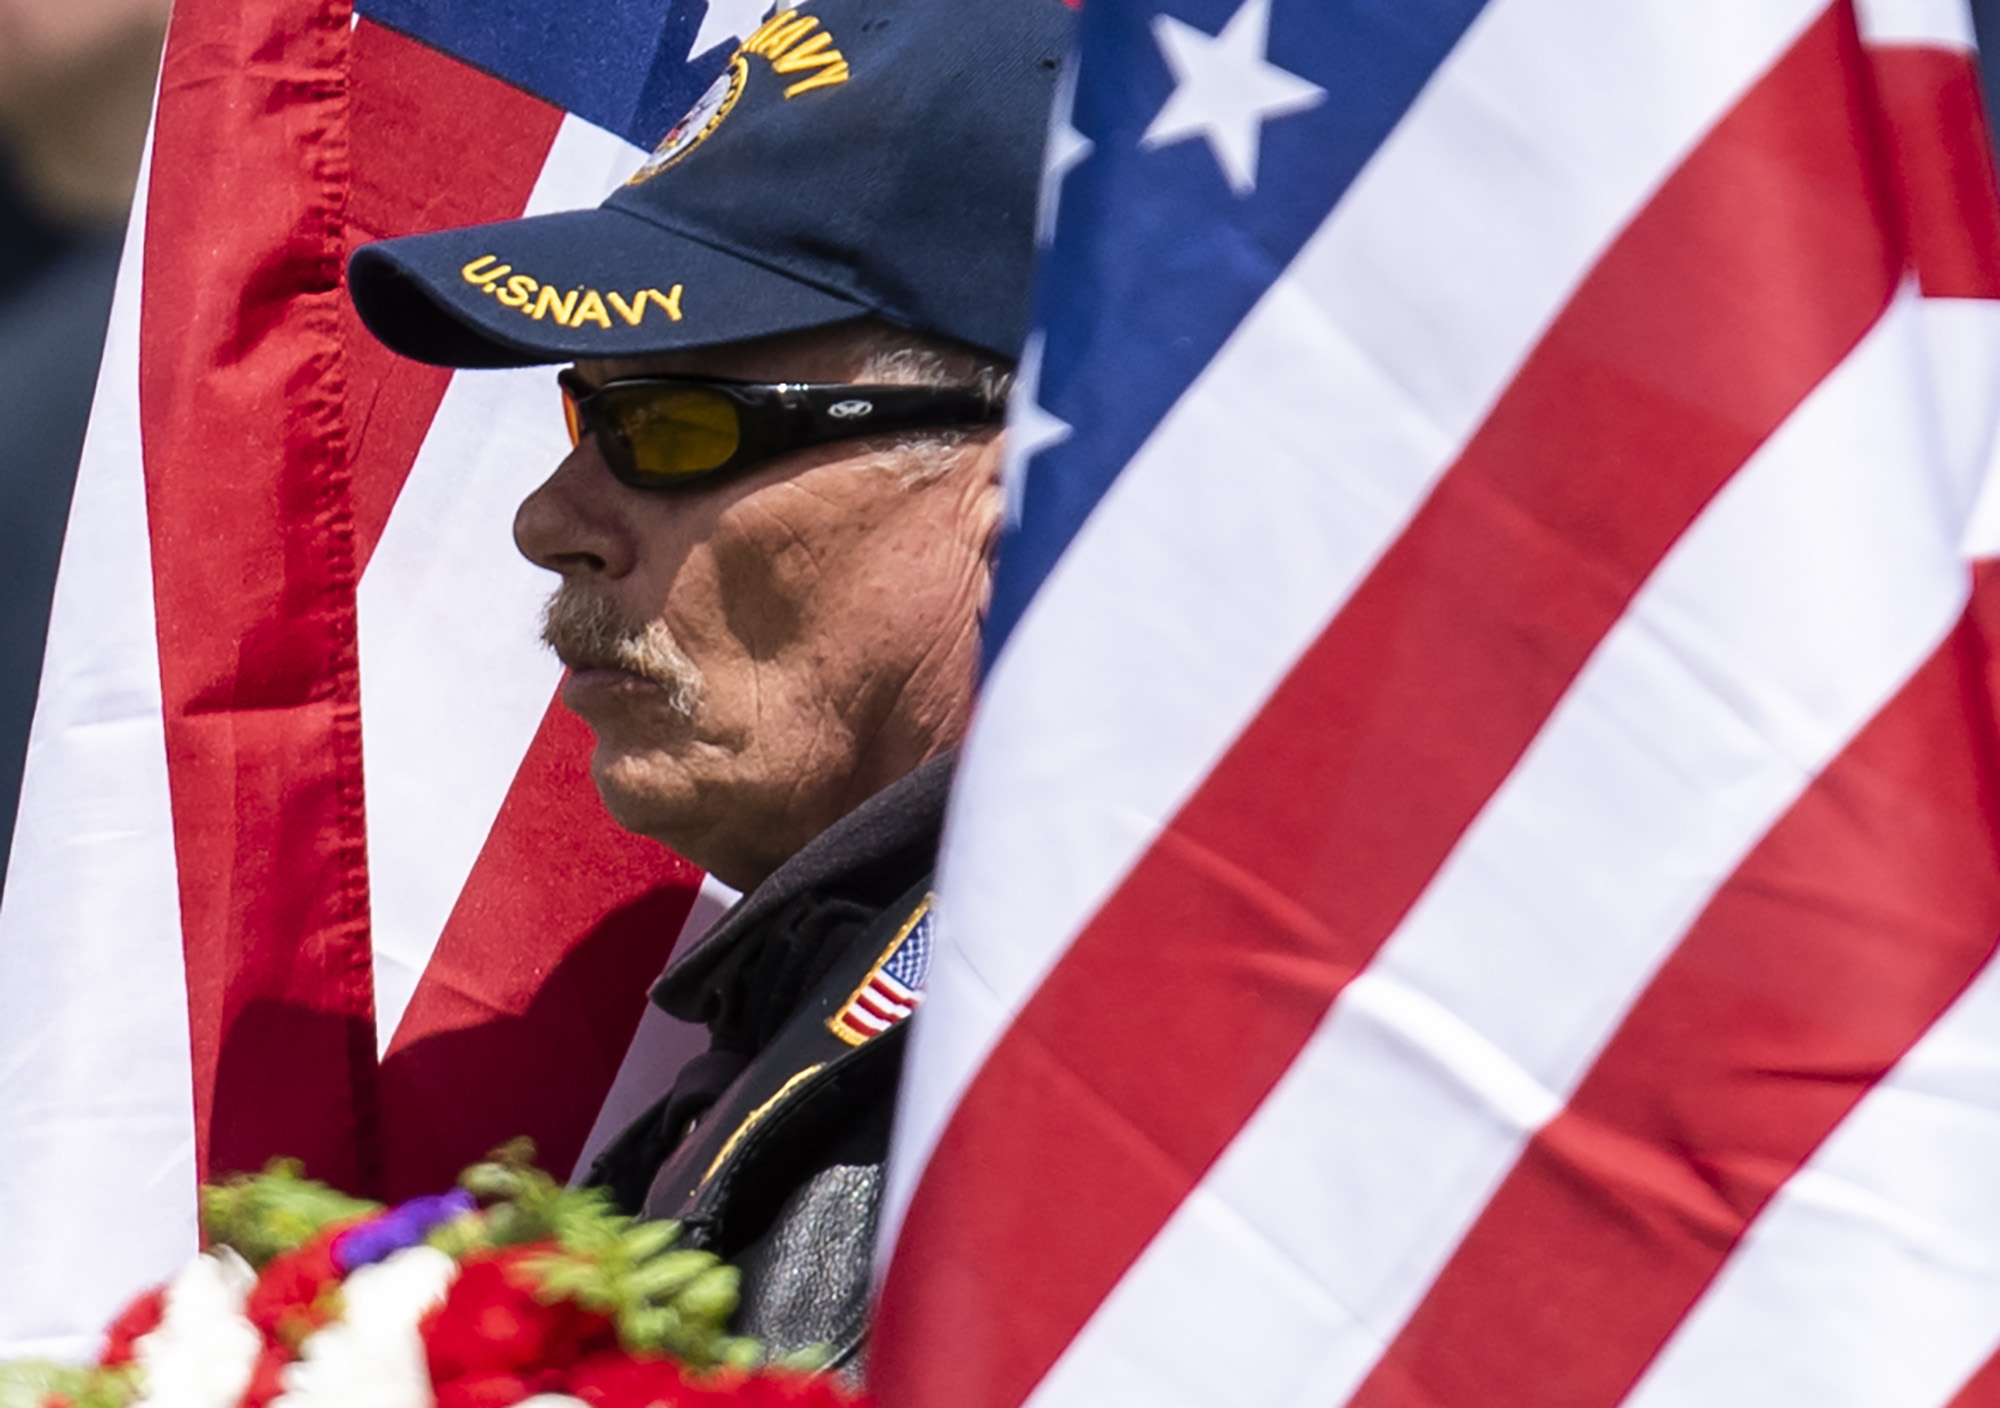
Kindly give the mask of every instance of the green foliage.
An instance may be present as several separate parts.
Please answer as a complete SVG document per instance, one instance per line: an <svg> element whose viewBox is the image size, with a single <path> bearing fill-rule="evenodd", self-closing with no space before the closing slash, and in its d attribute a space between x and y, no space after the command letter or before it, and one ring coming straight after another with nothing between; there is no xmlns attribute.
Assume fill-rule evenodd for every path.
<svg viewBox="0 0 2000 1408"><path fill-rule="evenodd" d="M200 1196L203 1233L207 1245L227 1245L239 1253L255 1270L281 1254L298 1248L329 1225L362 1217L380 1210L380 1204L349 1197L324 1184L304 1177L302 1167L296 1160L275 1159L261 1173L235 1175L218 1184L203 1185Z"/></svg>
<svg viewBox="0 0 2000 1408"><path fill-rule="evenodd" d="M0 1362L0 1408L40 1408L51 1401L66 1402L76 1408L129 1408L138 1395L137 1370L131 1366L114 1369L87 1368L39 1360Z"/></svg>
<svg viewBox="0 0 2000 1408"><path fill-rule="evenodd" d="M682 1229L673 1222L639 1222L615 1212L603 1191L564 1188L532 1165L533 1148L517 1141L465 1172L460 1182L484 1203L485 1245L500 1247L552 1242L552 1247L527 1262L548 1300L567 1299L612 1318L627 1350L663 1352L698 1370L723 1365L752 1368L765 1360L755 1340L727 1334L725 1326L738 1305L740 1274L710 1252L675 1247ZM479 1233L455 1223L433 1235L433 1243L459 1255L465 1239Z"/></svg>
<svg viewBox="0 0 2000 1408"><path fill-rule="evenodd" d="M683 1229L674 1222L640 1222L617 1213L603 1191L566 1188L534 1166L534 1146L524 1139L503 1147L466 1171L459 1182L479 1201L479 1208L432 1228L425 1240L458 1260L472 1253L516 1247L534 1248L523 1260L545 1301L569 1300L611 1319L626 1350L669 1355L692 1370L779 1368L810 1372L824 1364L824 1352L813 1349L772 1361L756 1340L726 1332L739 1301L740 1273L710 1252L677 1245ZM336 1224L353 1222L380 1211L380 1204L350 1197L306 1177L297 1161L275 1160L258 1174L236 1176L201 1189L202 1226L209 1246L230 1246L257 1270ZM138 1367L83 1368L42 1361L0 1362L0 1408L133 1408L140 1392Z"/></svg>

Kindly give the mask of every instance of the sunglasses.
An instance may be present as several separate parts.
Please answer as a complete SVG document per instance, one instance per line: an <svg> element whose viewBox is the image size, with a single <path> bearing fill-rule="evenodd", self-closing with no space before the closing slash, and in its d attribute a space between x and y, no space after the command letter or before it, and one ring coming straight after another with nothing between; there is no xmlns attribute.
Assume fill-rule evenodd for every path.
<svg viewBox="0 0 2000 1408"><path fill-rule="evenodd" d="M672 489L743 470L794 450L852 438L913 429L995 423L1004 417L1005 407L974 389L830 384L759 384L663 377L623 378L592 386L570 368L557 374L572 446L593 435L608 467L620 482L638 489Z"/></svg>

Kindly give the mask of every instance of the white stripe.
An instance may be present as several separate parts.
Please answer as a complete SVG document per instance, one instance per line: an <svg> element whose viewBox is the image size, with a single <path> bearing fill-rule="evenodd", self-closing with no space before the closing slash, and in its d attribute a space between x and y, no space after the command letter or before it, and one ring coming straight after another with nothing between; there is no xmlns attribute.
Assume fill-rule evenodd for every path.
<svg viewBox="0 0 2000 1408"><path fill-rule="evenodd" d="M1743 5L1734 0L1500 0L1488 8L1342 203L1121 476L1040 591L988 680L957 782L940 889L940 945L903 1101L883 1227L892 1237L914 1177L963 1086L1009 1017L1399 532L1602 250L1697 141L1817 15L1819 0Z"/></svg>
<svg viewBox="0 0 2000 1408"><path fill-rule="evenodd" d="M772 7L771 0L709 0L694 41L688 52L690 58L699 58L718 45L740 40L752 33Z"/></svg>
<svg viewBox="0 0 2000 1408"><path fill-rule="evenodd" d="M1970 51L1977 47L1970 9L1964 0L1855 0L1861 36L1868 44L1884 46L1931 46Z"/></svg>
<svg viewBox="0 0 2000 1408"><path fill-rule="evenodd" d="M1044 1382L1039 1404L1097 1403L1150 1345L1150 1367L1122 1390L1133 1401L1199 1404L1230 1374L1237 1402L1341 1402L1358 1385L1444 1265L1532 1133L1561 1107L1652 974L1740 859L1947 633L1964 603L1965 574L1956 552L1964 501L1935 434L1917 303L1908 294L1727 487L1654 575L1376 961L1342 995L1295 1065ZM1213 1357L1214 1344L1255 1343L1255 1356Z"/></svg>
<svg viewBox="0 0 2000 1408"><path fill-rule="evenodd" d="M632 1122L671 1088L683 1064L708 1048L710 1035L706 1026L674 1018L650 1002L646 1006L623 1061L580 1152L572 1174L573 1181L586 1176L598 1155ZM667 963L705 934L740 897L738 892L711 876L705 876Z"/></svg>
<svg viewBox="0 0 2000 1408"><path fill-rule="evenodd" d="M87 1356L119 1303L191 1257L196 1244L191 1057L139 426L139 310L150 144L138 186L60 566L0 920L0 1204L0 1359L32 1355Z"/></svg>
<svg viewBox="0 0 2000 1408"><path fill-rule="evenodd" d="M2000 1344L2000 1121L2000 970L1992 965L1784 1188L1627 1401L1636 1408L1794 1404L1829 1408L1940 1408Z"/></svg>
<svg viewBox="0 0 2000 1408"><path fill-rule="evenodd" d="M454 375L359 587L358 610L378 1044L386 1051L555 690L561 667L537 642L539 610L555 579L519 556L510 538L514 508L569 451L551 371L539 367ZM529 215L595 205L643 159L632 145L574 116L565 117L528 204Z"/></svg>

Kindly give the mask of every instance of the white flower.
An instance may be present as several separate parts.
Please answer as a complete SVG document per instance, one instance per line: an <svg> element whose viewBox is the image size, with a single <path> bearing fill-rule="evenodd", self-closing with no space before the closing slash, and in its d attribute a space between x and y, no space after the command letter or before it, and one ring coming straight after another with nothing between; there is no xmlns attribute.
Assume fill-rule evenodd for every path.
<svg viewBox="0 0 2000 1408"><path fill-rule="evenodd" d="M272 1408L432 1408L434 1401L424 1349L418 1327L423 1313L442 1299L457 1270L454 1260L437 1249L420 1246L405 1249L377 1264L357 1269L343 1282L344 1313L340 1319L309 1336L300 1347L301 1358L281 1371L282 1393Z"/></svg>
<svg viewBox="0 0 2000 1408"><path fill-rule="evenodd" d="M543 1393L534 1395L520 1401L514 1408L589 1408L584 1401L570 1395L557 1393Z"/></svg>
<svg viewBox="0 0 2000 1408"><path fill-rule="evenodd" d="M148 1408L233 1408L248 1385L263 1345L259 1332L243 1314L244 1302L256 1276L235 1252L224 1247L215 1253L198 1255L169 1285L161 1325L137 1341L135 1351L144 1387L138 1402Z"/></svg>

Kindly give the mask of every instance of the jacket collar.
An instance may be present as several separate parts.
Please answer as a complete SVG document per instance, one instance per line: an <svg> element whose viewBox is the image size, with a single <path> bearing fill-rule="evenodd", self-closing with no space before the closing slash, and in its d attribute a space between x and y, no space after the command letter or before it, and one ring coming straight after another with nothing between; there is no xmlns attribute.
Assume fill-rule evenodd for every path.
<svg viewBox="0 0 2000 1408"><path fill-rule="evenodd" d="M946 751L882 789L817 836L732 907L688 951L673 962L651 991L654 1004L684 1020L700 1020L702 993L722 960L792 899L807 891L835 886L842 877L898 853L921 849L926 857L918 871L928 868L934 857L955 762L955 751Z"/></svg>

